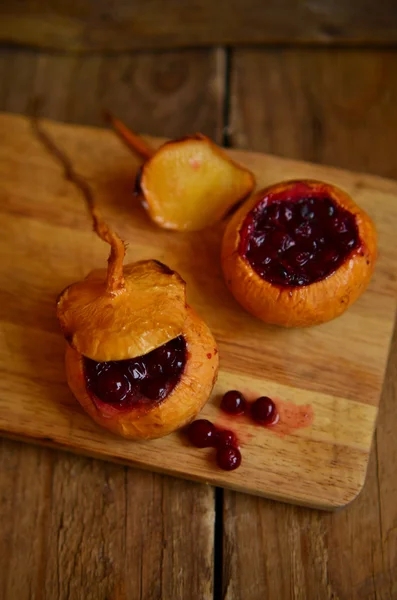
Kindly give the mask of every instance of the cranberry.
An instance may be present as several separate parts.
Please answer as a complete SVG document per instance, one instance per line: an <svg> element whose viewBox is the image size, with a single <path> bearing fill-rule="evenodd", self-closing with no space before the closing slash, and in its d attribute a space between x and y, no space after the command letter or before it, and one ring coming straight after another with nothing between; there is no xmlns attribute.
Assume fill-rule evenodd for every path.
<svg viewBox="0 0 397 600"><path fill-rule="evenodd" d="M304 266L311 257L311 256L310 252L294 251L289 255L289 260L292 265Z"/></svg>
<svg viewBox="0 0 397 600"><path fill-rule="evenodd" d="M269 267L268 271L271 275L274 282L282 285L286 280L287 282L292 275L291 269L280 262L273 262Z"/></svg>
<svg viewBox="0 0 397 600"><path fill-rule="evenodd" d="M131 376L134 381L141 381L147 378L148 374L145 362L142 360L130 360L128 366L128 370Z"/></svg>
<svg viewBox="0 0 397 600"><path fill-rule="evenodd" d="M150 377L155 378L165 375L174 375L181 372L184 364L185 344L182 336L179 337L156 349L151 352L144 357L147 369Z"/></svg>
<svg viewBox="0 0 397 600"><path fill-rule="evenodd" d="M332 217L335 213L335 207L330 199L325 199L324 201L325 209L326 207L327 216Z"/></svg>
<svg viewBox="0 0 397 600"><path fill-rule="evenodd" d="M278 417L277 409L274 403L270 398L266 397L259 397L251 406L251 416L253 420L261 424L265 425L269 425L274 423Z"/></svg>
<svg viewBox="0 0 397 600"><path fill-rule="evenodd" d="M253 236L251 240L251 244L258 249L262 247L266 241L267 237L266 233L262 233L256 236Z"/></svg>
<svg viewBox="0 0 397 600"><path fill-rule="evenodd" d="M186 343L183 337L184 336L180 336L173 340L166 345L168 349L168 353L166 357L167 361L172 364L174 368L178 368L178 365L183 362L183 359L186 352Z"/></svg>
<svg viewBox="0 0 397 600"><path fill-rule="evenodd" d="M219 430L216 432L215 439L215 445L219 448L225 446L232 446L236 447L237 445L237 439L233 431L227 430Z"/></svg>
<svg viewBox="0 0 397 600"><path fill-rule="evenodd" d="M218 466L222 469L228 471L235 470L240 466L241 462L241 455L240 451L236 448L232 446L224 446L219 448L218 448L216 457Z"/></svg>
<svg viewBox="0 0 397 600"><path fill-rule="evenodd" d="M267 217L270 223L276 225L280 222L280 207L278 204L274 203L267 208Z"/></svg>
<svg viewBox="0 0 397 600"><path fill-rule="evenodd" d="M166 345L151 352L147 359L147 366L149 373L151 377L157 377L162 375L166 372L169 365L169 357L170 351Z"/></svg>
<svg viewBox="0 0 397 600"><path fill-rule="evenodd" d="M310 238L312 235L312 228L309 223L303 222L303 223L297 226L294 231L295 235L298 239L301 238Z"/></svg>
<svg viewBox="0 0 397 600"><path fill-rule="evenodd" d="M246 401L242 393L236 390L231 390L224 394L221 403L221 409L227 413L236 415L241 414L245 411L246 405Z"/></svg>
<svg viewBox="0 0 397 600"><path fill-rule="evenodd" d="M131 390L131 385L126 375L118 370L116 369L108 369L106 370L102 370L98 375L95 384L95 391L98 398L107 403L118 403L124 401Z"/></svg>
<svg viewBox="0 0 397 600"><path fill-rule="evenodd" d="M161 360L161 356L157 352L157 350L151 352L146 361L146 367L150 378L154 379L162 376L164 371L164 365Z"/></svg>
<svg viewBox="0 0 397 600"><path fill-rule="evenodd" d="M338 261L339 257L339 256L338 252L334 249L330 249L324 254L323 259L325 263L334 263Z"/></svg>
<svg viewBox="0 0 397 600"><path fill-rule="evenodd" d="M173 348L169 348L164 351L164 364L165 372L171 374L176 373L174 372L179 372L183 365L183 361L181 359L180 352Z"/></svg>
<svg viewBox="0 0 397 600"><path fill-rule="evenodd" d="M299 202L300 206L300 214L302 218L306 220L310 220L314 219L315 215L313 211L313 203L309 200L304 200Z"/></svg>
<svg viewBox="0 0 397 600"><path fill-rule="evenodd" d="M99 373L103 371L108 369L111 363L107 362L97 362L91 359L84 357L84 368L87 381L91 387Z"/></svg>
<svg viewBox="0 0 397 600"><path fill-rule="evenodd" d="M346 233L348 230L346 220L337 216L330 223L330 227L332 231L332 229L338 234L339 233Z"/></svg>
<svg viewBox="0 0 397 600"><path fill-rule="evenodd" d="M355 239L347 231L346 235L342 236L340 236L341 238L341 242L346 249L350 249L354 248L355 243Z"/></svg>
<svg viewBox="0 0 397 600"><path fill-rule="evenodd" d="M199 419L190 424L187 430L187 434L190 441L193 445L199 448L213 447L217 447L217 462L220 467L225 470L234 470L241 464L241 454L237 447L237 439L234 433L229 430L220 430L209 421L205 419Z"/></svg>
<svg viewBox="0 0 397 600"><path fill-rule="evenodd" d="M210 421L203 419L199 419L190 424L188 431L188 436L191 443L195 446L199 448L211 447L215 445L215 440L217 431L214 425Z"/></svg>
<svg viewBox="0 0 397 600"><path fill-rule="evenodd" d="M355 216L336 204L329 197L294 197L292 190L291 197L281 200L275 197L262 206L258 206L248 215L241 231L243 253L256 272L265 279L280 286L302 286L318 281L334 272L348 257L351 252L359 246L359 236Z"/></svg>
<svg viewBox="0 0 397 600"><path fill-rule="evenodd" d="M289 205L287 204L283 205L285 206L280 206L280 213L285 221L288 222L292 219L294 215L293 211Z"/></svg>
<svg viewBox="0 0 397 600"><path fill-rule="evenodd" d="M165 398L168 394L171 386L170 387L170 382L168 382L165 377L152 380L150 380L144 383L141 388L141 393L146 397L152 400L161 400Z"/></svg>
<svg viewBox="0 0 397 600"><path fill-rule="evenodd" d="M178 336L178 337L170 341L167 345L180 352L184 352L186 347L186 343L183 336Z"/></svg>

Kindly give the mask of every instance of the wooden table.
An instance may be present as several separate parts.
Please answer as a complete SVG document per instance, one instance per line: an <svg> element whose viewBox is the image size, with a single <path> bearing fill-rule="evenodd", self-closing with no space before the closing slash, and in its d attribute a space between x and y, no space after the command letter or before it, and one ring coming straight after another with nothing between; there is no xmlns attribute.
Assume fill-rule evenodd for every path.
<svg viewBox="0 0 397 600"><path fill-rule="evenodd" d="M0 439L0 598L8 600L69 599L140 599L311 600L397 599L397 384L397 337L395 333L366 484L360 496L347 509L331 514L295 507L68 454ZM0 55L0 109L24 113L33 94L44 94L44 116L71 122L102 125L101 108L105 105L139 131L164 136L178 136L200 130L222 143L397 178L397 52L390 49L339 49L292 47L237 48L230 50L220 46L195 50L91 52L84 54L4 47Z"/></svg>

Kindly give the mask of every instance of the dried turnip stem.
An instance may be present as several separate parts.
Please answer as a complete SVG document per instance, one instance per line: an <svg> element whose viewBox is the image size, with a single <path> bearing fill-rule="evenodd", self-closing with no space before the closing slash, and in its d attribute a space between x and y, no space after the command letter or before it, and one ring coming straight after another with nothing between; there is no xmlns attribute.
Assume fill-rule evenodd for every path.
<svg viewBox="0 0 397 600"><path fill-rule="evenodd" d="M34 132L37 137L52 156L60 163L64 170L65 179L74 184L80 191L84 198L93 221L93 228L97 235L104 241L109 244L111 248L108 260L107 281L107 292L111 294L116 294L125 289L125 283L123 273L123 261L125 254L125 247L124 243L121 239L104 221L95 203L92 189L88 183L74 169L70 158L60 149L47 132L43 129L36 110L31 118L32 127Z"/></svg>
<svg viewBox="0 0 397 600"><path fill-rule="evenodd" d="M107 111L104 111L104 117L110 124L118 136L128 148L137 153L140 157L146 161L152 157L155 151L138 135L132 131L120 120Z"/></svg>

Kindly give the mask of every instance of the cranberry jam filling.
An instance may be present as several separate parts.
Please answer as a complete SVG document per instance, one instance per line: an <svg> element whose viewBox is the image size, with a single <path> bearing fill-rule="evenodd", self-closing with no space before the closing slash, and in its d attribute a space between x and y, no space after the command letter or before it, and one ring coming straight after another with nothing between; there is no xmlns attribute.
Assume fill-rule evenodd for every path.
<svg viewBox="0 0 397 600"><path fill-rule="evenodd" d="M187 354L185 340L182 335L146 354L146 355L127 360L103 362L97 362L84 357L84 370L88 389L102 402L120 409L130 409L152 405L165 399L172 391L180 379L185 367Z"/></svg>
<svg viewBox="0 0 397 600"><path fill-rule="evenodd" d="M281 193L267 196L248 214L241 230L241 239L240 252L249 262L255 271L264 279L275 285L296 287L308 285L326 278L341 266L359 245L360 241L355 216L340 206L329 197L302 184Z"/></svg>

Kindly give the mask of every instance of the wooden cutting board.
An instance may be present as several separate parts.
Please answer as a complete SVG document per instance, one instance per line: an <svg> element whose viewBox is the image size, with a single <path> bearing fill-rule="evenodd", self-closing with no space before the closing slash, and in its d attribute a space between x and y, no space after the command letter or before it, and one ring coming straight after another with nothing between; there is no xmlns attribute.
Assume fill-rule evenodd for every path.
<svg viewBox="0 0 397 600"><path fill-rule="evenodd" d="M380 255L374 277L366 293L346 314L331 323L305 330L286 330L267 326L246 313L233 299L223 283L219 259L222 225L201 233L185 234L162 231L153 225L132 195L134 175L139 163L110 131L45 122L47 129L73 159L76 169L92 183L105 216L128 244L127 261L148 258L159 259L180 272L188 283L188 300L207 321L219 343L221 366L218 384L202 415L220 424L228 424L218 409L221 395L229 389L242 389L251 399L264 394L280 400L286 419L289 408L308 405L313 414L312 425L297 429L257 427L241 419L232 422L242 441L243 466L230 474L216 468L212 449L199 450L189 446L180 432L153 442L128 442L103 431L87 417L67 387L63 365L64 343L55 315L55 297L65 286L85 276L93 268L105 266L108 249L92 232L83 201L74 187L63 179L61 169L33 135L27 119L4 114L0 116L0 203L2 232L0 242L0 429L3 435L26 440L286 501L328 509L342 506L354 499L364 482L393 327L396 305L396 281L397 183L379 178L244 151L229 151L232 156L255 172L259 187L288 178L320 178L343 187L374 218L379 234Z"/></svg>

